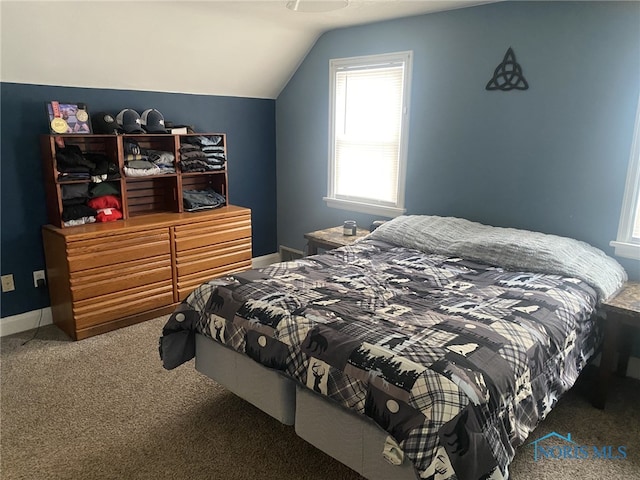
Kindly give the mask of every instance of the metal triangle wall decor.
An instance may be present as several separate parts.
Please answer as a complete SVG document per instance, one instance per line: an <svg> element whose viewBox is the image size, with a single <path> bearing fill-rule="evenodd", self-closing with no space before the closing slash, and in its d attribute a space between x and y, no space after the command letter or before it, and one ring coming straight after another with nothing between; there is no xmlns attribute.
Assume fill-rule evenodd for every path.
<svg viewBox="0 0 640 480"><path fill-rule="evenodd" d="M530 87L523 75L521 66L516 61L515 55L511 47L509 47L501 63L495 68L493 76L486 86L486 90L494 90L509 91L514 89L519 90L526 90Z"/></svg>

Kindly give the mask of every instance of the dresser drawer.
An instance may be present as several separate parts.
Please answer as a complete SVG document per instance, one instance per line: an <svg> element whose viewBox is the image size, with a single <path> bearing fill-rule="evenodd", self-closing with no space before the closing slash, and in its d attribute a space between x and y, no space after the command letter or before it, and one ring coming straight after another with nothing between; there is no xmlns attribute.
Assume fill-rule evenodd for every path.
<svg viewBox="0 0 640 480"><path fill-rule="evenodd" d="M185 251L177 253L176 258L177 273L179 278L185 275L212 269L234 263L251 260L251 243L250 239L243 239L234 241Z"/></svg>
<svg viewBox="0 0 640 480"><path fill-rule="evenodd" d="M169 231L168 227L149 231L115 235L108 235L76 242L70 242L67 247L68 264L70 272L111 265L119 265L129 261L158 256L164 254L171 254Z"/></svg>
<svg viewBox="0 0 640 480"><path fill-rule="evenodd" d="M250 215L243 215L237 217L227 218L178 226L174 227L174 231L176 252L181 252L187 250L244 238L251 239L251 219Z"/></svg>
<svg viewBox="0 0 640 480"><path fill-rule="evenodd" d="M93 224L67 228L58 228L48 225L43 228L43 233L53 321L72 338L78 340L143 321L169 313L199 285L213 278L245 270L251 267L251 212L247 208L229 206L208 212L180 213L156 213L104 224Z"/></svg>
<svg viewBox="0 0 640 480"><path fill-rule="evenodd" d="M226 265L223 266L202 271L189 275L179 276L177 283L178 295L178 301L182 301L196 288L201 284L207 281L220 276L244 271L251 268L251 258L249 260Z"/></svg>
<svg viewBox="0 0 640 480"><path fill-rule="evenodd" d="M74 302L73 309L77 330L93 326L124 317L137 314L160 307L173 304L173 288L171 282L158 282L160 283L130 289Z"/></svg>
<svg viewBox="0 0 640 480"><path fill-rule="evenodd" d="M164 281L171 285L172 277L171 257L167 255L127 262L114 266L101 267L70 273L70 286L72 297L74 301L82 300L115 292L126 291L132 288Z"/></svg>

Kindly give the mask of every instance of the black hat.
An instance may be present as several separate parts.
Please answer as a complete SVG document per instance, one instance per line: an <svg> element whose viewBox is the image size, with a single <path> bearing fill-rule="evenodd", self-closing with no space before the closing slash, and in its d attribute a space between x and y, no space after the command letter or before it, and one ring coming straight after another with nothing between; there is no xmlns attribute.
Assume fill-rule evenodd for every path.
<svg viewBox="0 0 640 480"><path fill-rule="evenodd" d="M142 125L146 132L151 133L167 133L165 126L164 118L161 112L155 109L147 109L142 113L141 120Z"/></svg>
<svg viewBox="0 0 640 480"><path fill-rule="evenodd" d="M110 114L106 112L98 112L92 116L92 121L93 129L94 133L99 134L117 134L119 131L119 127L117 122L115 118Z"/></svg>
<svg viewBox="0 0 640 480"><path fill-rule="evenodd" d="M139 114L135 110L129 109L124 109L119 112L116 118L116 120L121 129L126 133L145 133L141 125L141 119Z"/></svg>

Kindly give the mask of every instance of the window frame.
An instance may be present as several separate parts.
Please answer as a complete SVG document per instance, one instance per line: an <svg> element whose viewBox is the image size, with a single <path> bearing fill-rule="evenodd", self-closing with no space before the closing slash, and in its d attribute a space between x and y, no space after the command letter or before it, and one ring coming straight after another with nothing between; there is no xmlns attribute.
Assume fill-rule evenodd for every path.
<svg viewBox="0 0 640 480"><path fill-rule="evenodd" d="M640 260L640 238L632 237L637 217L640 222L640 105L640 94L639 96L630 157L626 180L625 189L616 241L610 241L610 245L615 248L615 255L636 260Z"/></svg>
<svg viewBox="0 0 640 480"><path fill-rule="evenodd" d="M405 192L409 123L409 111L412 73L413 51L403 51L390 53L331 59L329 67L329 120L328 131L329 135L327 195L323 199L329 207L388 217L395 217L405 213ZM350 68L361 69L368 66L374 67L392 63L401 63L404 69L401 122L400 131L397 185L397 200L394 204L370 202L352 199L338 198L336 194L336 160L335 156L336 136L335 128L336 98L336 74L340 71Z"/></svg>

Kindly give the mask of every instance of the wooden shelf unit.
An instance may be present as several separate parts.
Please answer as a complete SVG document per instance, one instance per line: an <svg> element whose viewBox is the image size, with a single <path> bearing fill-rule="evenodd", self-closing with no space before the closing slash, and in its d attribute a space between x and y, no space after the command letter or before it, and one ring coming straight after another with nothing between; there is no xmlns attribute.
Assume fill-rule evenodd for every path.
<svg viewBox="0 0 640 480"><path fill-rule="evenodd" d="M252 257L251 210L229 204L227 168L205 172L181 172L180 141L186 137L202 136L209 137L218 136L226 159L226 135L217 133L195 134L75 135L41 135L41 141L49 224L42 228L53 321L75 341L169 313L200 284L214 277L249 269ZM82 153L100 153L117 168L121 178L110 180L121 193L123 219L116 221L64 227L62 194L64 185L93 183L87 180L60 180L56 156L57 146L76 145ZM133 139L141 148L171 152L176 158L176 174L128 177L125 173L125 142ZM226 206L194 212L185 212L182 190L198 190L212 189L226 197Z"/></svg>
<svg viewBox="0 0 640 480"><path fill-rule="evenodd" d="M118 180L109 180L121 193L123 220L138 216L159 213L181 213L185 211L181 191L210 188L225 196L227 204L230 204L228 194L228 180L226 168L205 172L181 172L180 142L187 137L221 137L220 145L226 158L226 133L200 133L196 134L140 134L106 135L69 134L59 135L42 135L40 140L42 153L48 218L49 223L61 228L66 228L62 219L63 204L62 199L62 186L68 184L92 184L87 180L59 181L56 153L56 144L75 145L84 153L97 153L105 155L111 163L117 165L120 176ZM125 160L125 143L129 140L133 140L143 149L159 150L172 153L176 160L176 173L141 177L127 177L124 172Z"/></svg>

